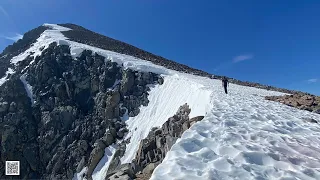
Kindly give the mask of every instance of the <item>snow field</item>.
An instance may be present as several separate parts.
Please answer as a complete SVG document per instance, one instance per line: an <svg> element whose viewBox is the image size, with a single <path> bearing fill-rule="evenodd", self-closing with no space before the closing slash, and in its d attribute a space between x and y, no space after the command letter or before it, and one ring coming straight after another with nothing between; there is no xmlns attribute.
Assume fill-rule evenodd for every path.
<svg viewBox="0 0 320 180"><path fill-rule="evenodd" d="M263 97L267 95L281 95L281 93L235 85L230 85L230 95L225 95L222 91L221 82L213 80L212 86L214 91L211 101L211 109L203 120L197 123L184 133L182 137L171 149L162 163L155 170L151 179L153 180L168 179L225 179L223 180L233 179L320 179L320 128L318 124L312 124L304 121L303 118L313 118L319 121L320 115L296 109L277 103L264 100Z"/></svg>

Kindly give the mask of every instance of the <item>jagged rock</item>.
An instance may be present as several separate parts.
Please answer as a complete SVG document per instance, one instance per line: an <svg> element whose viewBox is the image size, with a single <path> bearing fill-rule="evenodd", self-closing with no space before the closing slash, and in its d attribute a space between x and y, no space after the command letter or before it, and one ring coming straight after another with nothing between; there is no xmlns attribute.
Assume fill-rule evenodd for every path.
<svg viewBox="0 0 320 180"><path fill-rule="evenodd" d="M7 112L9 108L9 106L8 102L1 102L0 105L0 113Z"/></svg>
<svg viewBox="0 0 320 180"><path fill-rule="evenodd" d="M15 112L17 107L17 106L15 102L11 102L10 104L9 111L11 112Z"/></svg>
<svg viewBox="0 0 320 180"><path fill-rule="evenodd" d="M314 101L314 98L311 96L305 95L301 97L297 100L299 104L308 106L312 106Z"/></svg>
<svg viewBox="0 0 320 180"><path fill-rule="evenodd" d="M31 171L38 171L39 169L39 159L37 155L38 151L38 149L36 145L37 144L32 144L34 145L23 148L23 154L29 164L31 169L33 170Z"/></svg>
<svg viewBox="0 0 320 180"><path fill-rule="evenodd" d="M88 144L86 140L79 140L78 143L78 147L82 150L86 152L88 149Z"/></svg>
<svg viewBox="0 0 320 180"><path fill-rule="evenodd" d="M158 82L161 86L164 82L164 81L163 77L160 77L158 80Z"/></svg>
<svg viewBox="0 0 320 180"><path fill-rule="evenodd" d="M126 128L122 128L118 130L117 135L118 138L123 138L125 134L127 131L127 129Z"/></svg>
<svg viewBox="0 0 320 180"><path fill-rule="evenodd" d="M313 112L316 113L320 114L320 108L316 109L314 109Z"/></svg>
<svg viewBox="0 0 320 180"><path fill-rule="evenodd" d="M318 123L318 121L314 120L316 119L310 118L303 118L305 121L313 123Z"/></svg>
<svg viewBox="0 0 320 180"><path fill-rule="evenodd" d="M124 164L123 164L115 171L107 174L106 179L120 179L125 178L134 179L135 177L135 173L132 167L132 164L128 163Z"/></svg>
<svg viewBox="0 0 320 180"><path fill-rule="evenodd" d="M197 116L192 118L188 121L191 123L194 123L200 121L205 117L203 116Z"/></svg>
<svg viewBox="0 0 320 180"><path fill-rule="evenodd" d="M94 170L96 166L99 162L100 161L104 154L104 150L106 147L107 146L103 143L104 142L99 140L94 144L94 148L90 154L89 161L88 159L88 164L87 177L89 178L91 177Z"/></svg>
<svg viewBox="0 0 320 180"><path fill-rule="evenodd" d="M204 116L195 117L189 120L189 115L191 110L187 104L185 104L180 107L175 115L171 117L163 124L161 128L157 127L152 128L147 137L141 141L136 155L136 164L139 169L143 168L143 175L139 175L139 177L150 177L155 167L164 159L166 154L171 148L177 140L183 133L186 130L190 127L190 122L196 122L202 120Z"/></svg>
<svg viewBox="0 0 320 180"><path fill-rule="evenodd" d="M111 180L133 180L129 175L122 171L119 171L117 172L113 175L106 179Z"/></svg>
<svg viewBox="0 0 320 180"><path fill-rule="evenodd" d="M320 97L311 95L307 95L302 93L298 94L289 95L279 96L268 96L264 98L267 100L269 100L279 102L287 105L293 107L303 110L306 110L311 112L320 113L319 111L316 111L318 107Z"/></svg>
<svg viewBox="0 0 320 180"><path fill-rule="evenodd" d="M145 174L152 174L154 170L160 163L161 162L156 162L158 163L151 163L146 166L143 170L142 173Z"/></svg>
<svg viewBox="0 0 320 180"><path fill-rule="evenodd" d="M116 172L116 170L120 167L121 163L121 162L120 158L124 155L126 148L125 142L124 142L120 144L116 150L114 154L113 159L112 158L109 166L107 175L108 174L115 172Z"/></svg>
<svg viewBox="0 0 320 180"><path fill-rule="evenodd" d="M110 131L107 131L101 139L102 141L103 139L103 143L104 142L106 146L108 146L114 143L115 142L115 138L114 137L111 133Z"/></svg>
<svg viewBox="0 0 320 180"><path fill-rule="evenodd" d="M126 95L128 91L130 91L132 87L134 84L134 74L131 69L128 69L123 72L123 77L121 83L121 88L120 90L123 95Z"/></svg>
<svg viewBox="0 0 320 180"><path fill-rule="evenodd" d="M189 129L190 127L190 122L189 121L185 121L182 125L182 132L183 132Z"/></svg>
<svg viewBox="0 0 320 180"><path fill-rule="evenodd" d="M83 156L80 161L76 169L77 174L78 173L81 172L81 171L85 165L86 161L85 163L85 156Z"/></svg>

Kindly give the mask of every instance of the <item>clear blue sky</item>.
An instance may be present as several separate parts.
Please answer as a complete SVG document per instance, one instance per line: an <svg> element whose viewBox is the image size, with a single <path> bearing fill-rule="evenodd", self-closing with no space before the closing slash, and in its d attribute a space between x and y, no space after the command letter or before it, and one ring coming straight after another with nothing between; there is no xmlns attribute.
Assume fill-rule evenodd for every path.
<svg viewBox="0 0 320 180"><path fill-rule="evenodd" d="M0 0L0 52L13 41L6 38L21 34L44 23L75 23L97 32L128 43L156 54L211 73L233 77L241 80L245 80L287 88L305 91L320 95L320 0L280 0L257 1L253 0L202 0L198 1L190 0L94 0L88 1L76 0Z"/></svg>

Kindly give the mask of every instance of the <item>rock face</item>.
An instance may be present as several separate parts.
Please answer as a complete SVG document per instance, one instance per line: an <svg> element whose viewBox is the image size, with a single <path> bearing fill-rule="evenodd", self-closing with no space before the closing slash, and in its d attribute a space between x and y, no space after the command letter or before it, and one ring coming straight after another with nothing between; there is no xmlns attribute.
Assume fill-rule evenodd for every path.
<svg viewBox="0 0 320 180"><path fill-rule="evenodd" d="M70 55L70 51L68 46L53 43L24 70L27 63L32 61L33 57L29 56L15 67L15 72L0 88L0 130L1 144L0 179L14 178L21 179L72 179L74 173L81 171L83 167L87 166L88 170L86 175L88 179L104 154L104 149L123 137L127 131L125 122L120 118L125 115L135 116L140 112L139 107L148 105L148 98L149 84L158 84L159 75L123 69L118 64L108 61L104 57L86 50L80 56L75 59ZM21 175L6 177L4 173L4 164L5 160L20 160ZM19 77L24 76L32 88L32 102L28 95L27 90Z"/></svg>
<svg viewBox="0 0 320 180"><path fill-rule="evenodd" d="M180 107L177 113L172 117L167 120L162 126L162 128L155 128L151 130L147 138L143 140L140 144L139 149L136 156L137 165L143 169L147 167L151 163L163 162L162 161L167 153L171 148L178 138L180 138L184 131L190 128L190 123L195 121L199 121L203 119L203 116L194 118L191 119L194 121L190 121L189 116L191 110L187 104Z"/></svg>
<svg viewBox="0 0 320 180"><path fill-rule="evenodd" d="M293 107L303 110L305 110L316 113L320 114L320 97L312 95L294 94L293 95L277 96L269 96L264 98L267 100L269 100L282 103L287 105Z"/></svg>
<svg viewBox="0 0 320 180"><path fill-rule="evenodd" d="M190 125L202 120L205 116L199 116L189 119L189 115L191 110L187 104L185 104L180 107L175 115L171 117L163 124L161 128L153 128L149 133L147 137L141 141L136 157L133 162L126 165L130 170L134 172L135 175L125 173L121 170L121 166L117 168L108 174L107 178L113 179L122 178L126 179L127 177L133 179L133 178L140 179L146 179L150 178L153 171L163 160L168 151L169 151L178 138L180 138L184 131L190 128Z"/></svg>

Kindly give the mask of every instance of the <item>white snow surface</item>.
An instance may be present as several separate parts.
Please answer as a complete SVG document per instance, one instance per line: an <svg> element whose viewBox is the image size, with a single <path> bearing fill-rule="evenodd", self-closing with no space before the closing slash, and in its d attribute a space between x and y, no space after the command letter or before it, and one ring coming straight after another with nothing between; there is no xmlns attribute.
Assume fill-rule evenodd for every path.
<svg viewBox="0 0 320 180"><path fill-rule="evenodd" d="M152 176L151 180L176 179L183 180L220 179L226 180L237 179L241 180L260 179L320 179L320 126L303 120L305 118L312 118L320 122L320 115L296 109L282 104L264 100L264 96L269 95L282 95L280 93L254 88L235 85L231 85L229 89L230 94L226 95L222 92L221 81L211 80L211 83L203 81L208 89L212 89L213 93L208 97L210 100L210 109L204 119L197 123L187 130L167 154L164 160L155 170Z"/></svg>
<svg viewBox="0 0 320 180"><path fill-rule="evenodd" d="M11 68L8 68L8 69L5 74L5 76L3 76L0 80L0 86L5 83L8 79L8 77L11 73L12 74L16 72Z"/></svg>
<svg viewBox="0 0 320 180"><path fill-rule="evenodd" d="M205 115L204 119L191 127L183 135L171 149L162 163L155 170L151 179L242 179L320 179L320 129L318 125L304 121L303 118L312 118L320 122L320 115L292 108L279 103L264 100L265 95L282 95L282 93L235 85L231 84L229 90L231 94L225 95L222 89L220 81L210 79L177 72L134 57L113 52L68 40L61 32L71 30L54 24L44 24L52 29L44 31L38 39L28 50L12 59L10 63L15 64L23 60L32 53L34 57L41 54L40 48L46 48L53 42L70 46L71 54L75 59L86 49L91 50L124 67L140 71L153 72L164 76L164 84L152 86L148 98L150 102L147 107L141 107L137 117L123 117L128 126L129 132L125 138L131 138L123 158L121 159L122 163L130 162L135 156L140 141L146 137L152 128L161 126L169 117L173 116L181 105L188 103L191 108L190 117ZM105 155L96 168L93 175L93 179L104 179L108 167L113 154L112 146L106 148ZM29 96L32 102L32 88L25 80L25 75L21 79L24 83ZM0 83L4 83L8 75L14 73L13 69L8 69L6 76L0 79ZM85 167L80 173L76 173L74 179L80 179L83 173L87 171Z"/></svg>
<svg viewBox="0 0 320 180"><path fill-rule="evenodd" d="M34 104L35 100L34 102L32 87L27 81L26 78L27 74L22 74L24 75L20 76L20 79L24 85L26 91L28 96L29 97L32 104Z"/></svg>

